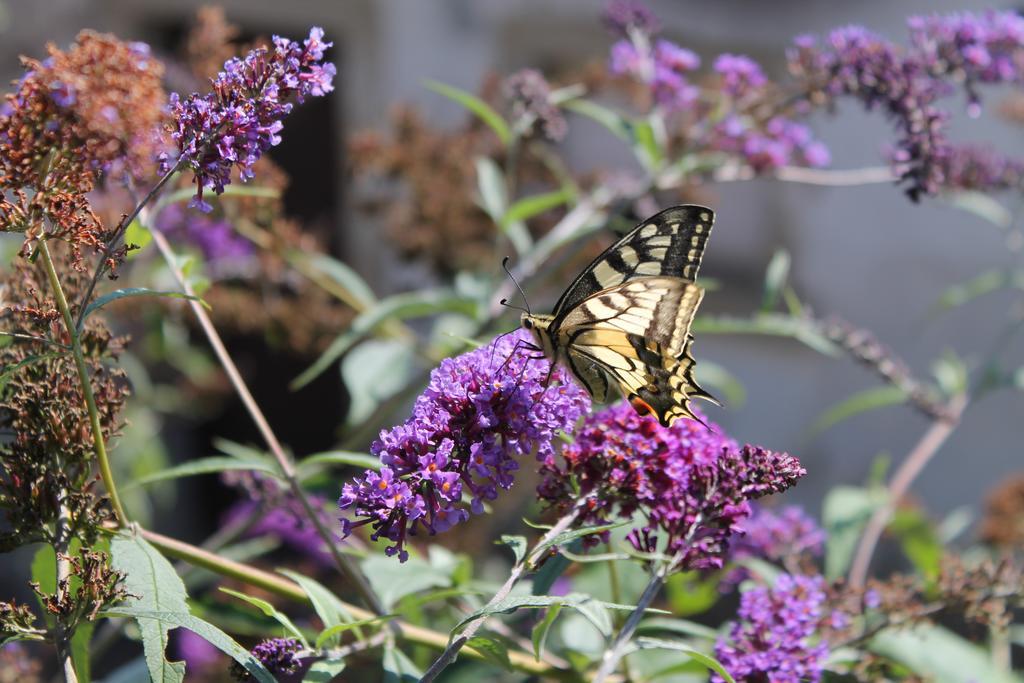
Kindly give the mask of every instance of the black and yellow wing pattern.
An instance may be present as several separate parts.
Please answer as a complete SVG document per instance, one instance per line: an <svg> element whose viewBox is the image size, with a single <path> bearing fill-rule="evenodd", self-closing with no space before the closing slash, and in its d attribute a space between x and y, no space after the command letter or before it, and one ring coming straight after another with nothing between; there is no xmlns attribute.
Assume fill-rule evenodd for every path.
<svg viewBox="0 0 1024 683"><path fill-rule="evenodd" d="M604 402L615 385L640 414L653 414L667 427L680 417L695 418L688 403L695 398L715 400L695 383L690 327L704 292L694 283L714 217L712 210L698 206L678 206L663 211L640 224L589 264L562 295L550 316L524 315L523 320L549 357L564 362L595 399Z"/></svg>

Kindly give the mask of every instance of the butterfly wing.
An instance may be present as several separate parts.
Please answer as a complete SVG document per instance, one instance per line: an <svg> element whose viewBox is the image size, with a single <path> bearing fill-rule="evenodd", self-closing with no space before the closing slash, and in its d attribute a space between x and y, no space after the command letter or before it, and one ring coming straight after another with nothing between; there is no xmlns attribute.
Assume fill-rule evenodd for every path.
<svg viewBox="0 0 1024 683"><path fill-rule="evenodd" d="M655 414L663 425L668 426L681 416L694 417L689 407L690 400L698 397L713 400L696 382L693 376L694 360L690 351L692 340L689 329L704 291L692 283L679 278L661 277L643 277L597 292L566 314L558 331L560 344L565 348L570 369L597 400L605 400L610 379L639 412Z"/></svg>
<svg viewBox="0 0 1024 683"><path fill-rule="evenodd" d="M610 247L588 265L566 290L556 304L553 313L557 322L585 300L603 290L617 286L633 278L667 276L694 282L702 259L704 249L714 221L714 212L706 207L691 205L683 205L666 209L640 224Z"/></svg>

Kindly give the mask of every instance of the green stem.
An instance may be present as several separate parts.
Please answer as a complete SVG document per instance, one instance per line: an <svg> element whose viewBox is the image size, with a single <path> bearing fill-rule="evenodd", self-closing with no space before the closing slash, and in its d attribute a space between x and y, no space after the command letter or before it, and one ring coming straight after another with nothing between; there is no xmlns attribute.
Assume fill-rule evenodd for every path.
<svg viewBox="0 0 1024 683"><path fill-rule="evenodd" d="M308 603L309 599L304 590L296 583L280 575L271 573L246 564L225 558L191 544L145 529L140 529L140 534L163 554L209 570L215 573L267 591L275 595L298 602ZM449 643L449 635L399 620L393 620L399 639L443 651ZM516 670L553 679L565 678L568 672L555 669L545 662L538 662L532 654L511 649L508 653L510 663ZM343 601L344 606L354 619L365 619L377 616L371 611ZM485 655L467 645L462 653L474 659L487 661Z"/></svg>
<svg viewBox="0 0 1024 683"><path fill-rule="evenodd" d="M117 523L122 527L127 519L118 494L104 441L100 417L80 341L80 336L74 320L45 239L39 241L39 251L56 299L57 306L61 314L70 339L70 345L79 376L83 397L87 407L100 474L109 497Z"/></svg>

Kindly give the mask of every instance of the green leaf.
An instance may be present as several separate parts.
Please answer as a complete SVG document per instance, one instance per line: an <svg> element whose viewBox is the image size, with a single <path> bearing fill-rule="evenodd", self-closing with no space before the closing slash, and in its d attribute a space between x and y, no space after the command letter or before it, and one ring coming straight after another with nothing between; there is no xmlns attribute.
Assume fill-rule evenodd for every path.
<svg viewBox="0 0 1024 683"><path fill-rule="evenodd" d="M902 548L907 557L922 576L929 581L935 580L938 576L944 549L934 526L918 509L902 508L896 511L887 528L899 539Z"/></svg>
<svg viewBox="0 0 1024 683"><path fill-rule="evenodd" d="M302 260L312 268L329 277L349 294L354 302L366 309L377 302L377 298L369 284L350 266L341 261L324 254L295 251L291 253L290 257Z"/></svg>
<svg viewBox="0 0 1024 683"><path fill-rule="evenodd" d="M129 607L117 607L118 612L132 617L134 612L149 614L177 614L182 617L190 617L185 586L169 561L144 539L130 531L122 530L111 539L111 563L113 568L125 574L124 588L129 595L138 596ZM169 627L166 620L146 617L138 617L146 662L152 681L159 683L179 683L184 679L185 667L184 662L170 662L165 657Z"/></svg>
<svg viewBox="0 0 1024 683"><path fill-rule="evenodd" d="M955 207L973 214L1004 230L1011 228L1013 224L1013 214L997 200L985 193L976 191L960 191L944 195L949 203Z"/></svg>
<svg viewBox="0 0 1024 683"><path fill-rule="evenodd" d="M614 625L606 603L594 599L589 596L583 596L569 595L565 604L574 608L581 614L606 638L612 634ZM631 606L621 606L620 609L632 610Z"/></svg>
<svg viewBox="0 0 1024 683"><path fill-rule="evenodd" d="M209 306L198 297L175 291L160 291L137 287L119 289L97 298L90 303L86 308L83 316L83 320L96 311L110 303L121 299L144 296L187 299L199 302L209 310Z"/></svg>
<svg viewBox="0 0 1024 683"><path fill-rule="evenodd" d="M336 624L324 629L317 637L315 643L315 648L319 650L329 645L330 641L337 641L337 637L341 634L347 631L360 628L364 626L385 622L390 620L396 618L396 615L382 615L375 617L352 621L347 623Z"/></svg>
<svg viewBox="0 0 1024 683"><path fill-rule="evenodd" d="M729 316L697 316L692 325L692 331L696 334L758 334L791 338L824 355L833 356L839 355L839 351L835 344L822 334L813 321L781 314L763 313L750 318L740 318Z"/></svg>
<svg viewBox="0 0 1024 683"><path fill-rule="evenodd" d="M963 361L953 351L946 351L933 365L932 371L936 381L943 392L950 396L956 395L964 392L968 385L968 371Z"/></svg>
<svg viewBox="0 0 1024 683"><path fill-rule="evenodd" d="M489 157L479 156L474 159L480 204L496 224L501 224L508 207L508 200L503 173L495 161Z"/></svg>
<svg viewBox="0 0 1024 683"><path fill-rule="evenodd" d="M737 683L731 675L717 659L699 651L683 641L640 637L635 641L638 648L643 649L667 649L682 652L712 671L718 674L728 683Z"/></svg>
<svg viewBox="0 0 1024 683"><path fill-rule="evenodd" d="M466 643L467 646L471 647L480 653L484 659L508 671L512 670L511 664L509 659L507 646L503 643L495 639L478 635L469 639Z"/></svg>
<svg viewBox="0 0 1024 683"><path fill-rule="evenodd" d="M377 554L368 556L361 564L363 571L384 607L389 610L402 598L408 595L423 592L430 589L451 587L452 583L450 572L444 568L432 566L419 557L413 556L404 563L398 563L392 558Z"/></svg>
<svg viewBox="0 0 1024 683"><path fill-rule="evenodd" d="M613 110L589 100L577 99L566 102L563 107L568 110L591 119L603 126L614 135L625 141L630 142L632 138L632 126L628 119Z"/></svg>
<svg viewBox="0 0 1024 683"><path fill-rule="evenodd" d="M53 358L57 358L61 354L53 353L40 354L29 356L18 362L5 367L0 372L0 390L2 390L9 380L12 377L21 369L35 363L44 361Z"/></svg>
<svg viewBox="0 0 1024 683"><path fill-rule="evenodd" d="M637 628L637 633L654 632L670 632L715 641L719 635L718 631L702 624L684 619L656 617L641 622Z"/></svg>
<svg viewBox="0 0 1024 683"><path fill-rule="evenodd" d="M830 580L838 578L846 573L852 560L855 549L864 527L876 508L886 503L886 495L884 489L869 489L847 486L838 486L829 491L823 502L822 519L824 529L827 533L825 565L825 576Z"/></svg>
<svg viewBox="0 0 1024 683"><path fill-rule="evenodd" d="M865 412L903 403L907 397L906 393L899 387L888 385L880 387L875 387L857 392L829 408L819 416L808 430L810 435L816 435L821 433L841 422Z"/></svg>
<svg viewBox="0 0 1024 683"><path fill-rule="evenodd" d="M189 461L139 478L133 481L123 488L128 489L136 486L147 485L155 482L228 471L258 471L280 478L280 469L270 463L239 460L233 457L219 456L212 456Z"/></svg>
<svg viewBox="0 0 1024 683"><path fill-rule="evenodd" d="M350 399L345 424L358 425L368 419L377 409L379 405L405 388L408 379L413 370L414 350L404 342L388 339L380 339L363 343L346 355L341 364L341 375Z"/></svg>
<svg viewBox="0 0 1024 683"><path fill-rule="evenodd" d="M574 540L590 535L621 527L631 523L629 520L623 522L597 525L564 531L538 545L535 552L541 552L549 548L567 544Z"/></svg>
<svg viewBox="0 0 1024 683"><path fill-rule="evenodd" d="M611 621L607 614L607 610L633 611L635 606L597 600L588 595L573 593L565 596L527 595L509 596L492 605L485 605L460 621L451 631L454 637L465 625L480 617L504 613L511 613L521 609L535 609L546 608L556 604L570 607L577 610L600 630L610 632ZM647 611L664 614L663 610L649 609Z"/></svg>
<svg viewBox="0 0 1024 683"><path fill-rule="evenodd" d="M902 664L923 678L938 683L962 683L966 681L983 681L987 683L1023 683L1024 679L995 665L991 656L985 649L940 626L928 624L920 624L912 627L885 630L874 637L868 644L869 649Z"/></svg>
<svg viewBox="0 0 1024 683"><path fill-rule="evenodd" d="M663 160L664 155L658 141L654 126L650 120L641 120L631 123L631 135L634 153L646 169L651 170L657 169Z"/></svg>
<svg viewBox="0 0 1024 683"><path fill-rule="evenodd" d="M384 670L383 683L415 683L422 677L423 673L404 653L388 642L385 646L382 664Z"/></svg>
<svg viewBox="0 0 1024 683"><path fill-rule="evenodd" d="M338 450L315 454L304 458L297 464L298 477L303 480L318 473L327 466L336 465L354 466L358 468L379 470L382 465L379 458L368 454L349 451Z"/></svg>
<svg viewBox="0 0 1024 683"><path fill-rule="evenodd" d="M509 127L503 118L489 105L478 97L462 89L428 79L425 84L427 88L444 96L460 104L477 116L495 132L502 144L507 146L512 138Z"/></svg>
<svg viewBox="0 0 1024 683"><path fill-rule="evenodd" d="M721 596L719 589L719 578L713 575L705 576L698 572L691 572L687 571L674 574L667 580L665 589L668 600L674 614L678 616L686 616L705 613L718 601Z"/></svg>
<svg viewBox="0 0 1024 683"><path fill-rule="evenodd" d="M536 661L540 661L543 655L548 635L551 628L560 613L562 608L562 604L554 604L547 609L544 619L533 628L531 636Z"/></svg>
<svg viewBox="0 0 1024 683"><path fill-rule="evenodd" d="M740 407L745 403L746 397L745 387L738 379L723 366L703 359L696 366L696 377L699 385L708 389L711 393L719 396L732 407Z"/></svg>
<svg viewBox="0 0 1024 683"><path fill-rule="evenodd" d="M308 670L303 679L303 683L329 683L342 673L346 665L344 660L338 659L332 660L328 659L315 662Z"/></svg>
<svg viewBox="0 0 1024 683"><path fill-rule="evenodd" d="M136 619L142 628L146 624L154 624L165 633L171 628L186 628L216 647L236 661L260 683L277 683L275 678L256 657L217 627L187 612L150 610L123 606L106 611L103 616L114 617L130 617ZM169 679L154 678L155 682Z"/></svg>
<svg viewBox="0 0 1024 683"><path fill-rule="evenodd" d="M300 573L285 569L278 569L278 572L295 581L303 590L309 599L315 611L323 623L325 629L340 625L352 626L352 615L342 601L329 589L317 581ZM317 638L317 650L322 647L321 640L323 633Z"/></svg>
<svg viewBox="0 0 1024 683"><path fill-rule="evenodd" d="M779 248L773 255L766 269L761 309L762 312L770 312L777 307L779 297L786 283L790 269L791 260L788 251Z"/></svg>
<svg viewBox="0 0 1024 683"><path fill-rule="evenodd" d="M305 647L309 647L304 635L294 624L289 617L278 610L270 603L263 599L252 596L224 587L219 587L220 591L244 601L262 611L265 615L274 619L279 623L293 636L300 641Z"/></svg>
<svg viewBox="0 0 1024 683"><path fill-rule="evenodd" d="M290 389L296 390L311 382L362 339L385 321L421 317L447 312L459 313L476 318L478 305L473 299L458 295L446 289L428 289L394 295L380 301L354 318L348 329L340 334L311 366L290 383Z"/></svg>
<svg viewBox="0 0 1024 683"><path fill-rule="evenodd" d="M544 212L565 204L573 198L573 194L568 188L555 191L538 194L522 198L516 201L510 206L502 217L502 223L517 221L526 221Z"/></svg>
<svg viewBox="0 0 1024 683"><path fill-rule="evenodd" d="M124 244L139 247L132 250L127 253L127 258L132 259L146 247L152 239L152 235L149 230L145 229L136 217L128 226L124 235Z"/></svg>
<svg viewBox="0 0 1024 683"><path fill-rule="evenodd" d="M999 269L986 271L967 281L950 286L944 291L933 308L933 312L950 310L970 302L986 294L1007 288L1011 288L1024 290L1024 270L1014 270L1008 271Z"/></svg>
<svg viewBox="0 0 1024 683"><path fill-rule="evenodd" d="M543 595L548 593L556 580L571 566L572 562L564 554L560 553L547 559L533 577L531 588L531 593L535 595ZM577 548L577 544L572 544L572 548Z"/></svg>
<svg viewBox="0 0 1024 683"><path fill-rule="evenodd" d="M525 558L527 549L527 540L524 536L518 535L502 535L499 541L494 542L499 545L506 545L513 551L515 559L515 563L518 564Z"/></svg>
<svg viewBox="0 0 1024 683"><path fill-rule="evenodd" d="M74 667L80 683L91 683L91 642L96 623L95 621L81 621L77 627L71 641L71 651Z"/></svg>

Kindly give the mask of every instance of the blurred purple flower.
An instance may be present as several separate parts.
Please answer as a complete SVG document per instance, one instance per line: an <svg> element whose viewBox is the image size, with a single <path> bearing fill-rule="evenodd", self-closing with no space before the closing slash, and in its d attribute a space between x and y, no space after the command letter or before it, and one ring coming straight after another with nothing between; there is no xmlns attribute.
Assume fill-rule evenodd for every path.
<svg viewBox="0 0 1024 683"><path fill-rule="evenodd" d="M614 34L621 38L629 38L634 31L649 36L654 35L660 28L658 20L645 4L636 0L613 0L607 5L602 18L604 23Z"/></svg>
<svg viewBox="0 0 1024 683"><path fill-rule="evenodd" d="M943 177L943 188L989 192L1007 190L1024 190L1024 161L1006 157L990 148L971 145L949 146L940 157L939 162Z"/></svg>
<svg viewBox="0 0 1024 683"><path fill-rule="evenodd" d="M165 170L179 163L194 173L197 189L192 205L208 211L212 208L202 197L204 189L211 188L219 195L229 183L232 166L237 166L243 182L253 177L252 167L263 153L280 142L281 119L291 111L293 99L301 103L305 96L321 96L333 90L332 81L336 71L331 63L322 63L324 52L332 43L324 42L322 28L312 28L307 39L300 44L277 36L273 38L274 49L256 48L243 59L234 58L225 63L224 70L212 81L213 91L205 96L193 94L184 99L176 94L171 94L170 107L175 122L172 137L178 147L178 159L173 161L163 154L161 159Z"/></svg>
<svg viewBox="0 0 1024 683"><path fill-rule="evenodd" d="M757 172L769 171L789 164L800 164L812 167L827 166L830 162L830 154L824 144L814 139L809 127L778 115L759 126L748 125L742 117L729 113L712 130L709 143L715 149L732 153L740 157Z"/></svg>
<svg viewBox="0 0 1024 683"><path fill-rule="evenodd" d="M749 500L789 488L805 472L794 457L751 446L740 447L712 424L706 427L696 420L679 420L670 428L664 428L654 419L637 415L630 405L623 402L588 417L572 442L562 449L561 458L549 455L542 466L543 479L537 490L540 498L557 507L564 507L579 497L588 497L588 504L580 525L607 523L617 519L629 520L638 512L644 516L645 524L630 531L627 538L638 551L679 555L679 568L720 568L731 537L750 514ZM590 547L607 538L607 534L586 537L583 544ZM662 534L666 543L658 545Z"/></svg>
<svg viewBox="0 0 1024 683"><path fill-rule="evenodd" d="M205 674L221 666L224 660L224 656L221 651L204 638L186 629L177 629L173 635L177 657L186 662L186 669L190 676Z"/></svg>
<svg viewBox="0 0 1024 683"><path fill-rule="evenodd" d="M722 76L724 90L734 97L742 97L764 86L767 80L760 66L748 56L723 53L714 61L713 69Z"/></svg>
<svg viewBox="0 0 1024 683"><path fill-rule="evenodd" d="M261 506L267 508L246 531L246 537L263 536L273 536L292 549L311 558L326 567L333 566L334 562L315 526L309 521L304 509L296 499L285 492L281 492L275 496L278 500L269 504L262 504L254 499L240 501L231 507L225 515L227 520L249 519ZM310 503L315 510L323 510L325 501L318 496L310 495ZM321 518L326 528L330 528L334 521L333 516L324 513Z"/></svg>
<svg viewBox="0 0 1024 683"><path fill-rule="evenodd" d="M827 536L815 520L798 505L789 505L778 510L757 506L749 520L743 524L744 533L734 540L729 558L736 561L748 558L757 558L777 562L797 559L804 555L821 556ZM720 589L724 591L731 590L750 575L742 565L730 570L720 583Z"/></svg>
<svg viewBox="0 0 1024 683"><path fill-rule="evenodd" d="M236 233L230 222L223 219L215 219L194 210L189 209L178 202L167 206L158 214L154 222L156 228L173 240L191 245L201 250L205 262L215 267L219 267L248 260L255 252L254 245L248 240Z"/></svg>
<svg viewBox="0 0 1024 683"><path fill-rule="evenodd" d="M363 525L372 524L374 541L382 537L393 542L384 550L404 561L409 556L404 547L407 537L422 529L433 535L483 511L483 503L496 497L499 488L510 488L519 458L533 453L542 461L553 456L553 440L558 432L568 432L589 408L589 396L560 368L554 369L549 386L544 385L550 366L547 360L534 359L522 346L529 334L520 330L477 350L444 361L432 372L428 386L414 404L413 414L405 423L384 431L370 449L383 463L379 471L369 470L345 485L339 501L340 509L353 512L356 520L341 519L344 537ZM470 499L469 511L461 504L464 496Z"/></svg>
<svg viewBox="0 0 1024 683"><path fill-rule="evenodd" d="M658 104L670 110L686 109L696 101L700 90L686 80L686 74L699 68L700 60L696 53L663 39L657 40L651 50L648 43L624 39L615 43L611 49L610 71L618 75L628 75L650 84L654 98Z"/></svg>
<svg viewBox="0 0 1024 683"><path fill-rule="evenodd" d="M826 643L812 643L814 635L822 619L826 596L824 579L819 576L797 576L781 574L772 588L758 587L743 593L738 613L739 621L732 626L728 640L721 639L716 646L716 657L737 681L770 681L774 683L800 683L820 681L828 650ZM722 683L723 679L715 673L712 677L713 683Z"/></svg>

